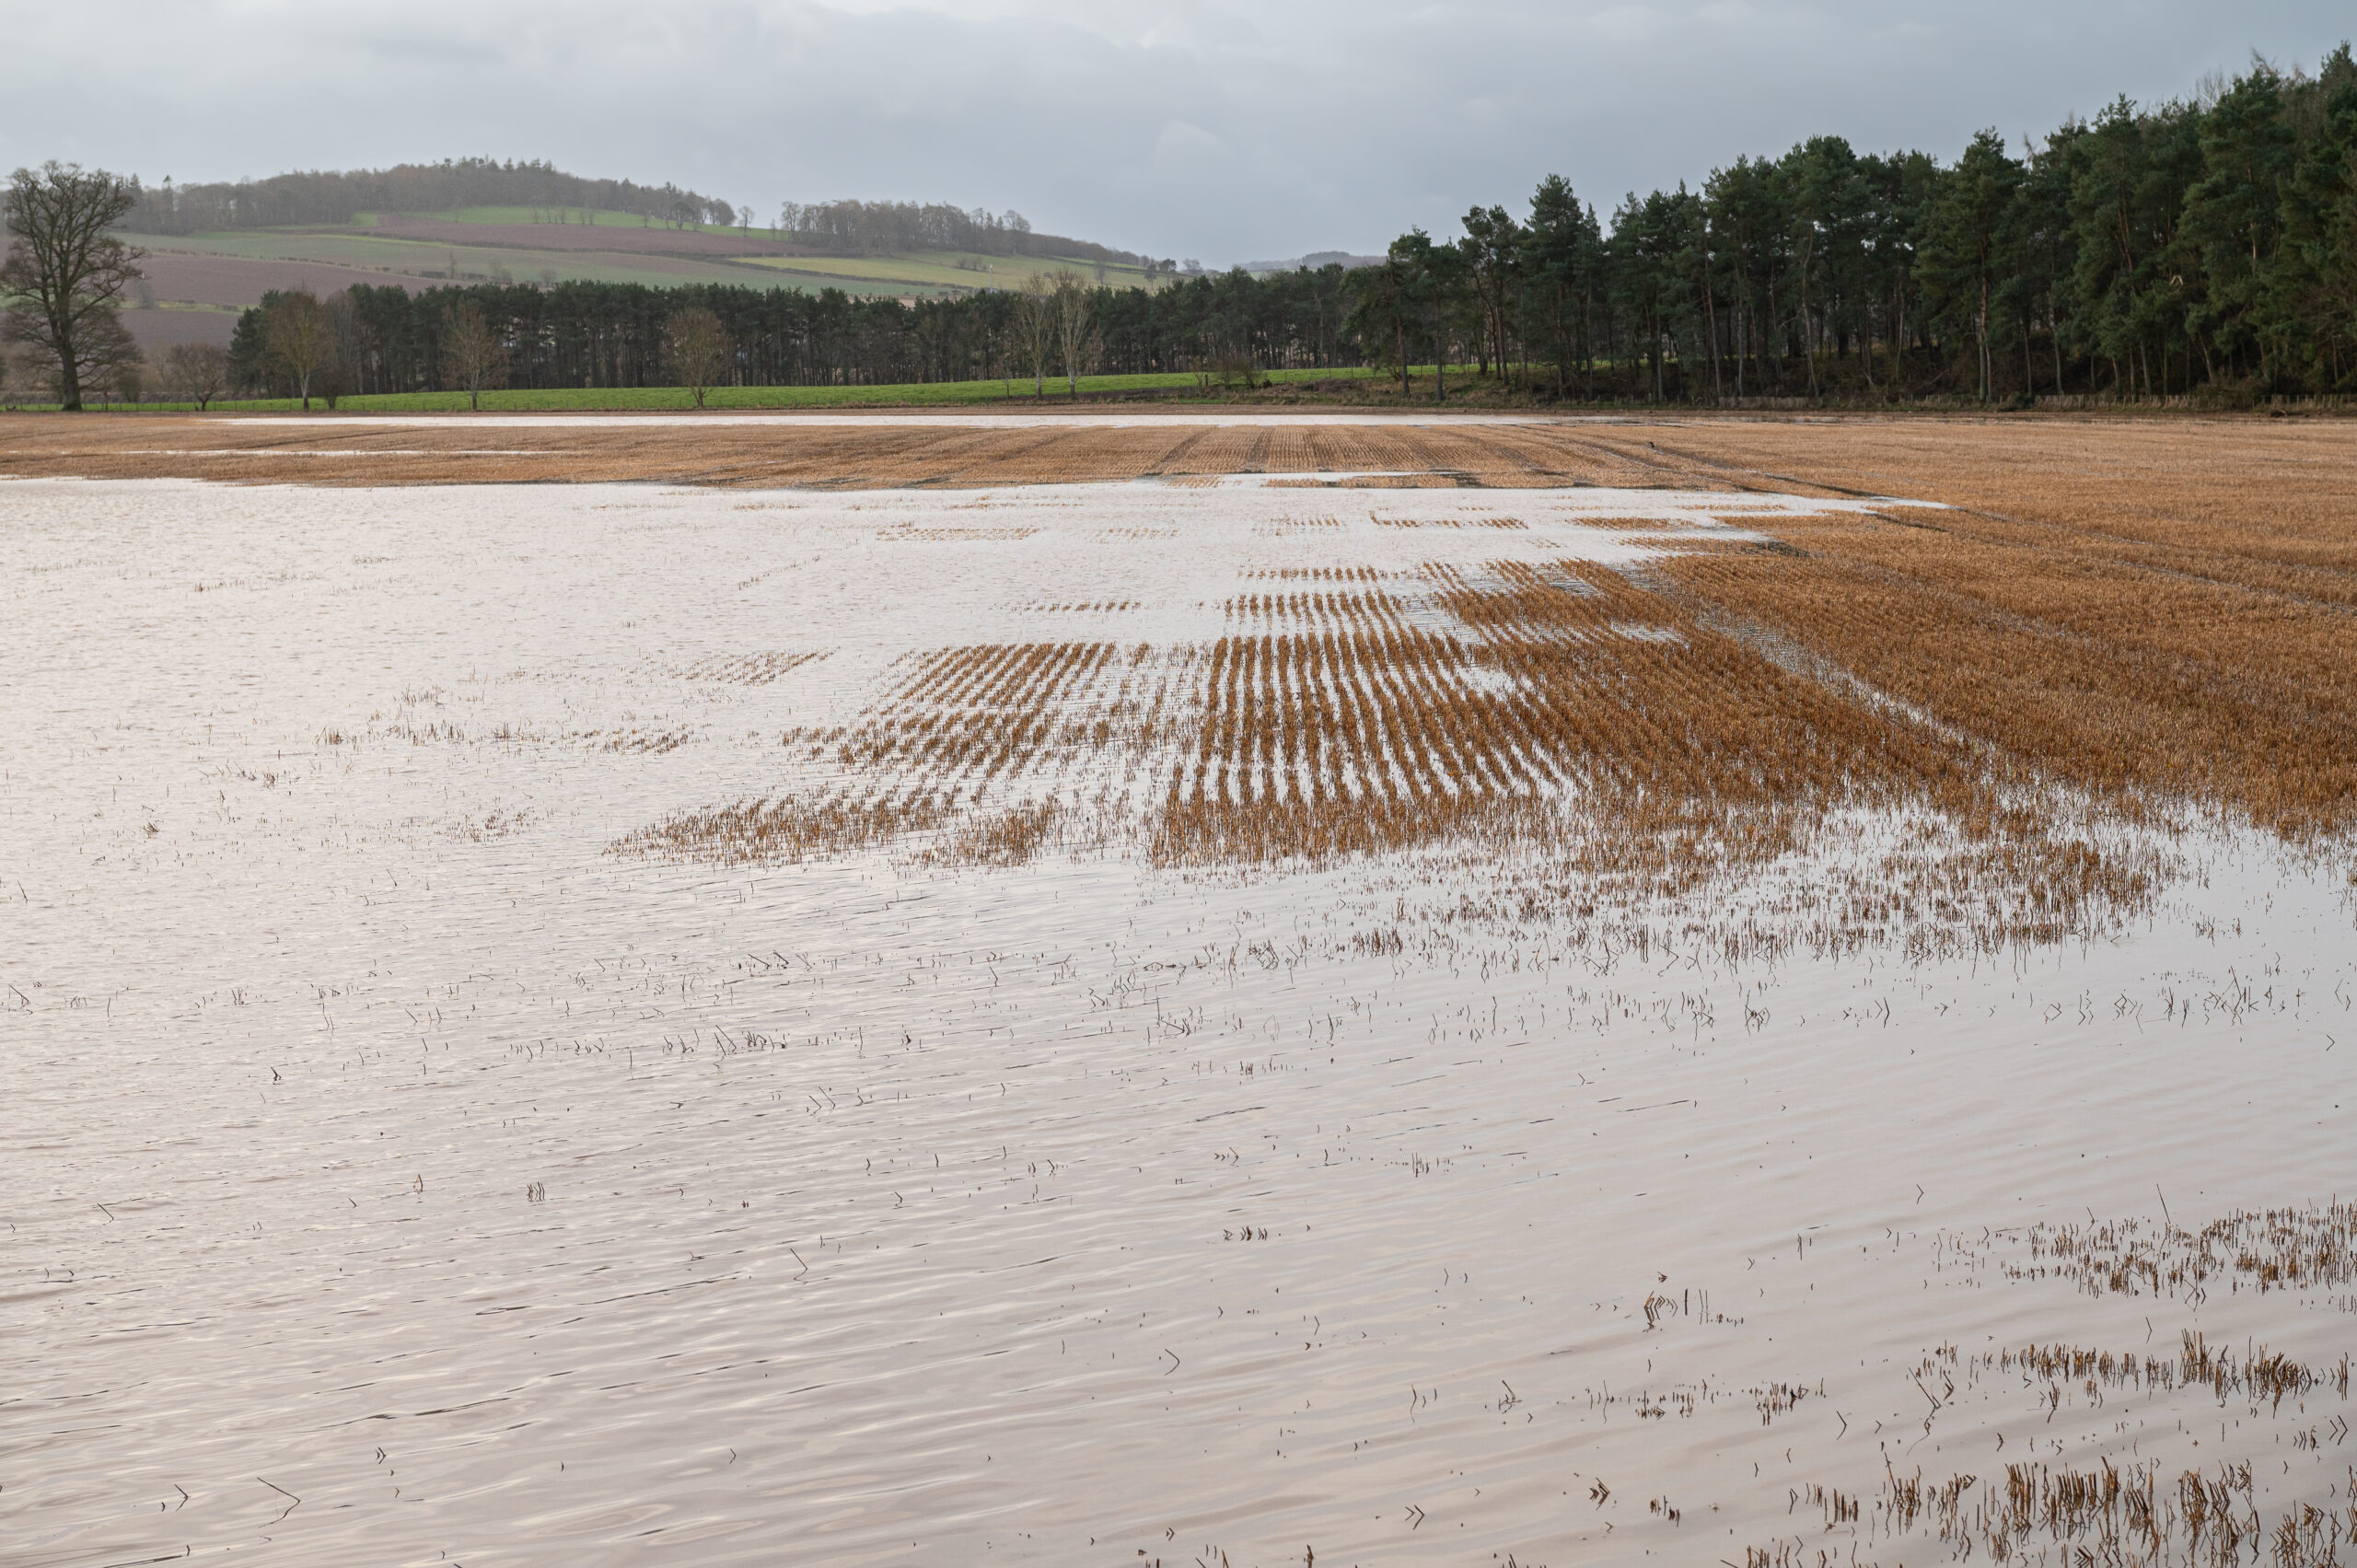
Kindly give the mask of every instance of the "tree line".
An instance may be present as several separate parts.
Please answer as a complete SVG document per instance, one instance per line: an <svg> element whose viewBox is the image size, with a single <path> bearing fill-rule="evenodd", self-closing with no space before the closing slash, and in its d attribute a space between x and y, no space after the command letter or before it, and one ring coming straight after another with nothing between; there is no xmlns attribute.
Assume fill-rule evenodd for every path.
<svg viewBox="0 0 2357 1568"><path fill-rule="evenodd" d="M1476 205L1452 241L1413 231L1392 243L1382 264L1353 275L1350 334L1408 390L1408 364L1471 360L1477 371L1550 395L1712 402L1764 396L1866 400L1943 395L1997 401L2064 391L2136 398L2336 392L2357 389L2357 69L2344 42L2312 76L2259 63L2232 82L2213 78L2195 98L2142 109L2121 98L2091 121L2073 120L2017 155L1992 131L1977 134L1952 166L1922 153L1861 154L1838 136L1811 137L1779 158L1738 157L1694 188L1626 196L1605 224L1560 176L1540 183L1524 216Z"/></svg>
<svg viewBox="0 0 2357 1568"><path fill-rule="evenodd" d="M366 212L429 213L483 206L520 207L556 215L601 210L633 214L663 225L736 224L738 211L726 202L668 183L660 187L575 176L540 161L516 162L474 157L374 170L291 172L260 180L176 185L168 179L152 189L129 180L133 201L122 223L132 232L171 236L296 225L342 225Z"/></svg>
<svg viewBox="0 0 2357 1568"><path fill-rule="evenodd" d="M228 354L229 386L241 392L300 398L307 371L317 397L459 389L447 357L452 320L482 320L499 348L501 385L517 388L622 388L676 384L664 345L671 319L688 309L709 312L728 345L714 385L851 386L987 379L1031 380L1039 391L1050 375L1186 371L1236 379L1267 368L1355 366L1363 358L1341 331L1349 307L1344 269L1332 267L1257 278L1242 272L1176 281L1157 290L1097 286L1066 268L1011 289L923 300L717 285L663 287L586 281L431 287L414 295L398 285L354 285L319 301L301 290L275 292L240 316ZM327 352L296 366L274 346L273 321L291 310L308 319L316 307L328 324ZM1043 356L1028 319L1043 293L1054 305L1059 347Z"/></svg>
<svg viewBox="0 0 2357 1568"><path fill-rule="evenodd" d="M1175 270L1175 262L1067 237L1036 233L1022 214L1010 210L999 215L979 207L969 211L949 204L842 200L813 203L782 203L772 231L794 244L831 254L872 255L929 250L958 250L990 255L1040 256L1144 267L1150 274Z"/></svg>
<svg viewBox="0 0 2357 1568"><path fill-rule="evenodd" d="M830 254L872 254L923 250L951 250L1015 256L1048 255L1170 270L1173 264L1082 239L1036 233L1021 214L935 203L845 200L807 203L788 200L769 216L750 203L735 203L668 183L658 186L576 176L542 162L474 157L373 170L291 172L260 180L145 187L134 177L127 181L133 199L122 226L134 233L174 236L288 226L347 224L362 213L435 213L482 206L521 209L543 223L586 222L596 212L635 214L650 226L735 227Z"/></svg>
<svg viewBox="0 0 2357 1568"><path fill-rule="evenodd" d="M2310 75L2258 64L2188 99L2142 109L2124 99L2017 150L1984 131L1949 165L1925 153L1861 154L1838 136L1814 136L1776 158L1738 157L1692 187L1627 195L1604 219L1560 176L1541 181L1524 214L1477 205L1446 240L1411 230L1374 267L1188 277L1154 290L1061 287L1087 304L1089 367L1116 372L1190 371L1234 381L1273 367L1379 366L1412 396L1446 397L1450 366L1486 387L1536 398L1730 403L1758 399L2009 401L2060 392L2134 399L2357 391L2357 68L2345 43ZM357 307L365 364L355 386L393 390L436 384L433 325L461 293L496 327L520 386L621 386L660 378L662 325L680 307L711 309L732 345L723 376L749 384L852 384L1027 377L1016 293L916 302L720 288L660 290L567 284L550 289L436 290Z"/></svg>
<svg viewBox="0 0 2357 1568"><path fill-rule="evenodd" d="M1977 134L1952 165L1920 152L1861 155L1838 136L1813 137L1776 158L1736 157L1700 185L1625 197L1605 221L1558 175L1540 182L1524 215L1476 205L1453 239L1411 231L1374 266L1178 277L1150 290L1094 285L1074 269L954 298L913 301L702 285L667 289L586 282L275 295L241 318L230 350L175 349L165 384L193 401L236 390L308 397L504 385L537 388L873 384L981 379L1028 380L1043 395L1051 375L1183 371L1233 384L1272 368L1377 366L1411 397L1424 366L1435 400L1466 370L1493 396L1723 403L1763 398L1877 401L1941 397L1995 401L2061 392L2130 398L2273 396L2357 391L2357 64L2344 43L2311 75L2259 63L2185 99L2142 109L2123 99L2015 152L1992 131ZM17 171L0 205L13 236L0 277L11 378L39 381L62 404L140 394L142 366L115 313L140 256L117 232L146 199L134 181L55 164ZM843 247L1048 242L1016 217L886 204L839 203L782 212L780 221ZM455 179L512 172L484 161L438 167Z"/></svg>

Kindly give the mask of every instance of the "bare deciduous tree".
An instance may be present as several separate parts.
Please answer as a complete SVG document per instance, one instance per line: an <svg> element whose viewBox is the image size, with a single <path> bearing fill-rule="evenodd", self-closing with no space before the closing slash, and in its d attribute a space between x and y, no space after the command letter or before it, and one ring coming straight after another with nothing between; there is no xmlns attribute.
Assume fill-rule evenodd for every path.
<svg viewBox="0 0 2357 1568"><path fill-rule="evenodd" d="M327 308L308 287L281 292L264 313L261 326L264 351L296 384L303 409L308 412L314 378L329 366L336 350L333 324Z"/></svg>
<svg viewBox="0 0 2357 1568"><path fill-rule="evenodd" d="M1051 281L1055 348L1067 377L1070 393L1076 398L1080 376L1092 372L1102 353L1102 342L1094 330L1094 294L1081 275L1067 267L1056 271Z"/></svg>
<svg viewBox="0 0 2357 1568"><path fill-rule="evenodd" d="M673 314L666 323L663 349L665 361L678 383L691 390L695 407L703 408L708 389L718 379L733 355L733 348L720 318L709 308L694 308Z"/></svg>
<svg viewBox="0 0 2357 1568"><path fill-rule="evenodd" d="M185 343L170 346L164 354L163 374L166 389L175 401L193 402L202 412L226 389L230 366L226 350L215 343Z"/></svg>
<svg viewBox="0 0 2357 1568"><path fill-rule="evenodd" d="M99 395L103 407L117 401L134 403L140 401L144 389L146 366L143 354L125 334L128 352L114 358L89 377L88 386Z"/></svg>
<svg viewBox="0 0 2357 1568"><path fill-rule="evenodd" d="M138 196L134 182L101 170L87 171L52 160L38 170L20 168L12 175L0 215L13 238L0 273L0 291L10 297L0 333L9 343L23 345L56 385L60 404L69 411L82 408L85 381L94 374L107 374L123 363L130 340L117 319L118 300L137 277L141 252L107 231L130 212Z"/></svg>
<svg viewBox="0 0 2357 1568"><path fill-rule="evenodd" d="M470 410L479 410L481 391L505 386L508 368L507 351L480 308L471 303L459 303L447 312L440 342L440 355L445 382L452 389L469 392Z"/></svg>
<svg viewBox="0 0 2357 1568"><path fill-rule="evenodd" d="M1059 327L1055 286L1046 275L1035 273L1026 278L1018 290L1014 319L1015 344L1018 362L1028 367L1035 378L1035 396L1044 398L1044 377L1055 356Z"/></svg>

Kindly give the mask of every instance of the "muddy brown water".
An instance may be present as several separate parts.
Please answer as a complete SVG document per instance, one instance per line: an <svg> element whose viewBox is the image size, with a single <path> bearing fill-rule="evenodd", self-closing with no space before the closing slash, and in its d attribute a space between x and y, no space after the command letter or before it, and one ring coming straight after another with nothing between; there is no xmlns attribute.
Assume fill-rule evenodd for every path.
<svg viewBox="0 0 2357 1568"><path fill-rule="evenodd" d="M1329 498L1250 485L742 495L629 486L344 490L35 481L0 484L0 655L11 727L0 774L0 1561L80 1566L223 1554L272 1562L1711 1562L1778 1549L1895 1563L1950 1555L1877 1502L1891 1479L2071 1468L2250 1469L2257 1510L2348 1506L2347 1388L2324 1380L2285 1400L2033 1376L1981 1359L2033 1343L2177 1358L2184 1335L2328 1371L2357 1341L2350 1284L2090 1292L2030 1245L2062 1224L2200 1225L2349 1195L2357 990L2347 861L2202 819L2172 840L2180 875L2142 915L2098 940L1927 963L1886 949L1740 963L1690 935L1736 910L1631 910L1620 923L1517 913L1532 850L1459 842L1325 866L1157 868L1116 831L990 866L896 842L791 864L711 864L615 849L674 812L842 782L844 766L779 738L850 725L925 649L1062 635L1172 649L1213 634L1248 571L1576 557L1609 564L1735 529L1773 496L1516 494L1521 530L1282 528ZM987 788L1116 805L1154 765L1074 752ZM1490 498L1402 491L1378 504L1465 520ZM1861 1518L1829 1523L1815 1487L1866 1499Z"/></svg>

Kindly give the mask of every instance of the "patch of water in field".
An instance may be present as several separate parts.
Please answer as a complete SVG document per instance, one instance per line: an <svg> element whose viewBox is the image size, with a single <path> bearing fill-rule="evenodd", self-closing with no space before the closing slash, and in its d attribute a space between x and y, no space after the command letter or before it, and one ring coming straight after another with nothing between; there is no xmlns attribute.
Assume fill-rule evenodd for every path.
<svg viewBox="0 0 2357 1568"><path fill-rule="evenodd" d="M1315 869L1161 870L1116 839L992 867L889 846L789 865L683 862L614 847L674 812L842 782L857 765L784 737L846 729L926 650L1065 639L1170 649L1220 635L1237 596L1322 581L1252 574L1418 570L1643 560L1798 502L1752 495L1078 486L951 494L715 494L619 487L343 491L65 482L0 485L0 1560L89 1566L224 1552L283 1563L886 1562L1744 1562L1750 1548L1896 1562L1945 1557L1874 1502L1891 1478L2003 1477L2005 1465L2250 1467L2257 1505L2349 1505L2348 1386L2314 1378L2284 1397L2029 1374L1994 1357L2033 1344L2177 1359L2189 1330L2246 1365L2266 1349L2328 1374L2357 1340L2357 1285L2261 1289L2230 1269L2196 1286L2091 1294L2032 1240L2067 1223L2199 1226L2238 1209L2320 1204L2351 1192L2357 986L2346 869L2218 827L2182 841L2183 879L2111 940L1935 965L1860 955L1738 965L1668 929L1643 943L1487 897L1526 868L1459 843ZM1079 757L978 789L1118 791Z"/></svg>

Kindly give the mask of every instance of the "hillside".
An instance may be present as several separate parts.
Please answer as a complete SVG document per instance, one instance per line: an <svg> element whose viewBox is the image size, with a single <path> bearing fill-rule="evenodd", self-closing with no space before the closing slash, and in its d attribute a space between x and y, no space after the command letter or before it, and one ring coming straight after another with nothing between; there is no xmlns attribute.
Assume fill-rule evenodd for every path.
<svg viewBox="0 0 2357 1568"><path fill-rule="evenodd" d="M664 286L702 282L926 298L1016 286L1026 274L1071 265L1099 283L1152 288L1169 265L1091 242L1034 233L1020 216L914 203L787 203L779 217L794 226L759 226L752 213L691 192L580 179L542 166L470 161L377 171L296 174L231 185L165 186L145 192L123 234L147 251L145 284L123 319L149 354L185 340L227 343L238 312L270 291L300 286L325 294L357 283L419 290L447 282L583 280ZM403 203L357 209L358 200ZM568 204L584 196L616 204Z"/></svg>

